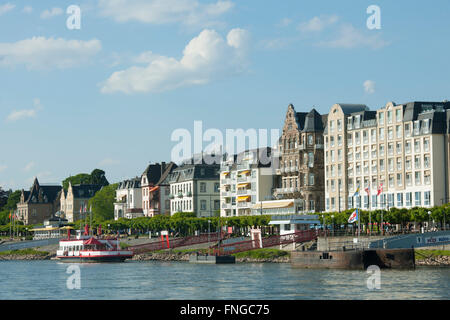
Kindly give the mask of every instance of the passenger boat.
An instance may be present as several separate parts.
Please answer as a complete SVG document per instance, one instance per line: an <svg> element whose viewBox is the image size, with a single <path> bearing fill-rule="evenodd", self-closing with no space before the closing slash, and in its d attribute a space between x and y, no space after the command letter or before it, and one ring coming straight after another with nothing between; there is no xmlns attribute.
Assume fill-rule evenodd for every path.
<svg viewBox="0 0 450 320"><path fill-rule="evenodd" d="M128 250L121 250L119 244L118 238L97 238L92 236L79 234L72 240L70 236L66 239L61 239L59 243L59 248L56 253L56 258L63 262L122 262L126 259L133 258L133 252Z"/></svg>

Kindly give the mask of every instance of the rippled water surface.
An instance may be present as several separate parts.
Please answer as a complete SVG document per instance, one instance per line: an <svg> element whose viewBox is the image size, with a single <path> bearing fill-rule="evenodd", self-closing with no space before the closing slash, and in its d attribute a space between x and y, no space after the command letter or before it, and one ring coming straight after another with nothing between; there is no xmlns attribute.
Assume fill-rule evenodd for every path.
<svg viewBox="0 0 450 320"><path fill-rule="evenodd" d="M0 266L0 299L178 299L344 299L449 299L450 291L450 268L437 268L419 267L412 271L389 270L381 270L381 290L371 290L367 289L367 280L371 275L363 271L333 270L312 270L291 268L290 264L250 264L240 263L233 265L201 265L182 262L135 262L96 264L79 264L81 273L81 289L67 289L67 279L72 275L65 272L70 265L54 261L1 261Z"/></svg>

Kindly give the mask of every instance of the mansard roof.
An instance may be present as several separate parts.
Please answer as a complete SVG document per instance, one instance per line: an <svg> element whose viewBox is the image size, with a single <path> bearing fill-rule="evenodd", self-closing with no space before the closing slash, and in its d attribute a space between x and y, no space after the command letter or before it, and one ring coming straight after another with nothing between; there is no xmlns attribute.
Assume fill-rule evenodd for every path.
<svg viewBox="0 0 450 320"><path fill-rule="evenodd" d="M102 187L102 185L86 184L80 184L78 185L73 185L72 187L72 191L74 199L81 198L90 198L94 196L96 192L100 190Z"/></svg>
<svg viewBox="0 0 450 320"><path fill-rule="evenodd" d="M29 192L27 191L23 191L24 197L24 202L27 203L34 199L33 202L48 203L54 202L57 198L62 188L61 186L55 185L40 185L38 181L37 177L36 177L32 186Z"/></svg>
<svg viewBox="0 0 450 320"><path fill-rule="evenodd" d="M167 179L167 183L175 183L194 180L219 180L219 176L220 164L210 164L212 165L204 164L184 164L172 171L169 175Z"/></svg>
<svg viewBox="0 0 450 320"><path fill-rule="evenodd" d="M303 132L318 132L323 131L326 123L324 125L322 116L313 108L306 116L305 119L304 127L302 131Z"/></svg>

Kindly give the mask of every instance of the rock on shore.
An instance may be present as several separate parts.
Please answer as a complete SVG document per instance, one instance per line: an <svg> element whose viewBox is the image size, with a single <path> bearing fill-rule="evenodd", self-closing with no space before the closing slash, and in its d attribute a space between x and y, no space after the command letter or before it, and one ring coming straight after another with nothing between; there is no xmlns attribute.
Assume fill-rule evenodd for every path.
<svg viewBox="0 0 450 320"><path fill-rule="evenodd" d="M140 261L189 261L189 253L177 252L151 252L149 253L139 254L135 254L131 260ZM290 256L282 256L284 257L270 258L264 258L258 259L245 257L243 258L237 258L235 262L252 263L260 263L264 262L277 263L290 263Z"/></svg>
<svg viewBox="0 0 450 320"><path fill-rule="evenodd" d="M450 266L450 256L447 256L440 255L431 257L421 260L416 260L416 265L419 266Z"/></svg>
<svg viewBox="0 0 450 320"><path fill-rule="evenodd" d="M20 255L16 254L10 254L8 255L0 255L0 260L50 260L53 256L54 258L55 254L39 255L31 254Z"/></svg>

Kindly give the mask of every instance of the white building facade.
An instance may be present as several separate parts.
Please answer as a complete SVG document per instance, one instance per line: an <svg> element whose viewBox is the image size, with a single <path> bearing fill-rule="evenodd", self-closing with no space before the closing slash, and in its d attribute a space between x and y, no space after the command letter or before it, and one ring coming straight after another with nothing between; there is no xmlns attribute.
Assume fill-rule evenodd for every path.
<svg viewBox="0 0 450 320"><path fill-rule="evenodd" d="M448 129L450 116L450 104L446 102L413 102L400 105L390 102L385 107L371 112L365 105L344 105L336 104L332 107L328 117L328 123L325 133L325 193L326 211L339 211L351 208L378 209L424 207L432 207L449 201L448 150ZM354 195L359 186L359 197ZM377 195L379 189L383 189L379 197Z"/></svg>

